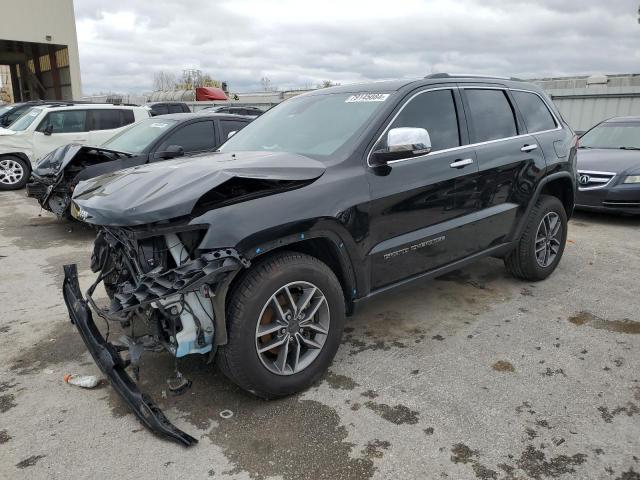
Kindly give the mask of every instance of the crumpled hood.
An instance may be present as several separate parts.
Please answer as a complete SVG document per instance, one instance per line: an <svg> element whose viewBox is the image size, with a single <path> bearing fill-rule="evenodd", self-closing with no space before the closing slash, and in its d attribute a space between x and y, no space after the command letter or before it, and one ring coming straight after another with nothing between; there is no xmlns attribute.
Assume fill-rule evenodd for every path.
<svg viewBox="0 0 640 480"><path fill-rule="evenodd" d="M578 170L596 171L605 172L613 172L617 174L626 174L633 170L640 168L640 150L604 149L589 149L583 148L578 150L577 161L577 166Z"/></svg>
<svg viewBox="0 0 640 480"><path fill-rule="evenodd" d="M83 149L89 149L92 147L88 147L77 144L68 144L57 148L42 157L36 164L33 171L35 175L42 177L55 176L68 165L69 162Z"/></svg>
<svg viewBox="0 0 640 480"><path fill-rule="evenodd" d="M201 196L234 177L268 180L296 180L305 181L317 179L325 172L325 166L320 162L297 154L278 152L222 152L143 165L100 176L79 183L74 191L73 203L77 206L75 216L91 224L126 226L146 224L190 214Z"/></svg>

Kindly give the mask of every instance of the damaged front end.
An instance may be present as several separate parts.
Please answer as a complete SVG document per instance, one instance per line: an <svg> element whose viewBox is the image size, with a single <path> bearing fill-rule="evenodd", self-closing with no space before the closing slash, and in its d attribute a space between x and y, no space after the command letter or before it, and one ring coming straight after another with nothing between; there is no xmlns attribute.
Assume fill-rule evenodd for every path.
<svg viewBox="0 0 640 480"><path fill-rule="evenodd" d="M74 144L68 144L54 150L39 160L32 171L30 180L26 187L27 196L36 199L42 208L55 214L58 218L69 217L69 209L73 193L76 186L80 181L105 172L111 169L116 169L124 167L123 159L130 158L130 154Z"/></svg>
<svg viewBox="0 0 640 480"><path fill-rule="evenodd" d="M100 227L93 251L91 269L99 275L83 297L80 291L75 265L66 265L63 292L71 320L77 328L97 364L144 425L154 432L187 446L198 442L171 424L148 396L140 392L126 369L130 369L135 379L139 378L139 361L143 352L165 350L177 359L190 354L206 355L209 361L213 360L217 346L226 343L226 329L224 321L224 302L228 285L238 271L250 265L233 249L202 251L197 248L205 231L196 226L185 226L181 231L171 228L161 232L142 228ZM184 391L190 383L178 370L176 365L175 375L168 381L170 390L176 393ZM110 300L109 307L99 307L93 299L94 290L102 282ZM110 326L116 323L126 333L115 341L109 341ZM92 311L106 321L107 327L104 337L93 322Z"/></svg>

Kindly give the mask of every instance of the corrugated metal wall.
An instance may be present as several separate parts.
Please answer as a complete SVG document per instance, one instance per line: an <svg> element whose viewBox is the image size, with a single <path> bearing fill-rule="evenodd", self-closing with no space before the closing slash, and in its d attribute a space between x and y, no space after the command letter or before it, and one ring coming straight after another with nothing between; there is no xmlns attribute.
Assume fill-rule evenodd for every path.
<svg viewBox="0 0 640 480"><path fill-rule="evenodd" d="M640 74L561 78L534 80L536 84L540 85L551 97L564 117L575 131L585 131L601 121L615 116L640 115Z"/></svg>

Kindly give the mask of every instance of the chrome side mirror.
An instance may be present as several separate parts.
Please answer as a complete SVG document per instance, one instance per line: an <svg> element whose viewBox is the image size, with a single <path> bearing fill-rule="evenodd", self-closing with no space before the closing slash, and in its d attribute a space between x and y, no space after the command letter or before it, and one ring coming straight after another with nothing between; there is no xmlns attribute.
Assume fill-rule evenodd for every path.
<svg viewBox="0 0 640 480"><path fill-rule="evenodd" d="M388 162L428 154L432 148L429 134L427 130L423 128L409 127L399 127L391 129L387 132L386 143L386 147L378 149L373 152L371 160L373 166L382 166L387 164Z"/></svg>

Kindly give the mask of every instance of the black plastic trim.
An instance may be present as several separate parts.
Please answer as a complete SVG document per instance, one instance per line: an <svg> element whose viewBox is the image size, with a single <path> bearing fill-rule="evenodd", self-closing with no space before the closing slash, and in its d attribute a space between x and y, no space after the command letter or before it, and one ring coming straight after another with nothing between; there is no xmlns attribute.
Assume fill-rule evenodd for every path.
<svg viewBox="0 0 640 480"><path fill-rule="evenodd" d="M71 321L76 327L94 360L103 373L107 376L113 388L124 400L143 425L156 434L163 437L188 447L197 444L198 440L174 426L147 394L142 393L126 371L127 363L120 356L112 344L106 341L94 323L91 312L81 293L78 281L76 264L64 265L63 295Z"/></svg>

